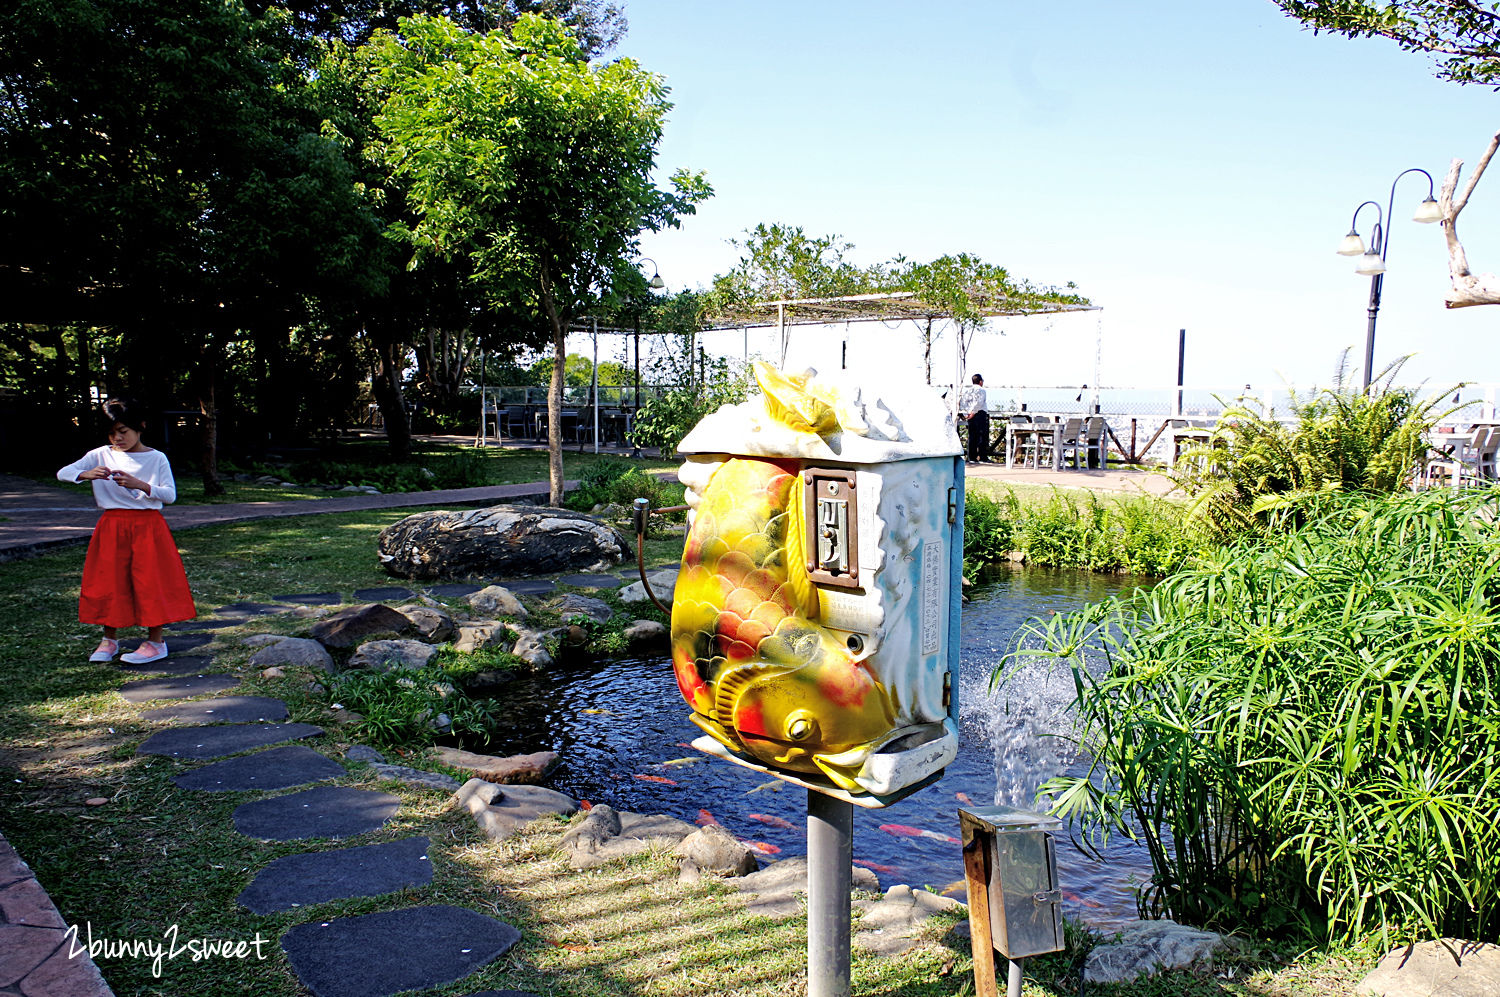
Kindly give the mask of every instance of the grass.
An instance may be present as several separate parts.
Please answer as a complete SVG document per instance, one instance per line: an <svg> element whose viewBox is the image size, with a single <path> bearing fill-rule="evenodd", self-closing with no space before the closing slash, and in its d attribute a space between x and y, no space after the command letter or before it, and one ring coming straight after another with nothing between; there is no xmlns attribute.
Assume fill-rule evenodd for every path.
<svg viewBox="0 0 1500 997"><path fill-rule="evenodd" d="M184 765L170 759L135 756L134 746L156 728L113 692L126 678L115 667L83 661L97 634L76 622L75 603L83 551L72 550L0 567L0 595L12 609L0 629L10 651L0 692L0 828L33 868L69 922L91 923L96 937L157 939L174 923L186 938L273 939L266 961L168 962L157 980L147 959L104 962L105 977L120 995L290 996L301 992L274 940L295 923L428 903L451 903L501 918L522 930L522 941L498 962L457 983L430 992L446 996L509 987L559 997L622 995L781 997L804 993L805 920L769 921L746 913L737 897L719 884L680 885L670 860L650 855L589 872L571 872L554 851L566 823L542 820L501 844L481 836L468 815L447 808L447 793L386 782L359 763L334 784L379 789L402 799L397 818L380 830L337 842L255 842L232 831L232 810L258 793L187 794L169 781ZM341 591L390 581L374 563L374 534L404 513L394 510L182 530L178 537L201 607L295 591ZM431 885L380 898L340 901L260 918L237 906L234 899L260 868L284 854L386 841L411 835L428 835L435 877ZM1179 973L1125 987L1089 989L1123 996L1349 994L1369 955L1315 954L1282 966L1292 952L1242 954L1221 968L1234 978ZM933 937L899 960L881 960L856 952L854 993L871 997L954 997L974 992L967 943L942 937L950 921L933 923ZM295 669L281 679L248 678L242 691L284 698L294 720L318 723L328 732L315 746L338 758L348 742L348 730L333 723L325 701ZM1078 992L1072 962L1056 957L1032 962L1026 994L1061 997ZM218 632L216 667L241 667L252 651L238 643L249 628ZM307 621L281 616L254 624L254 631L298 632ZM672 559L681 540L651 541L649 564ZM98 795L110 802L89 808L82 801Z"/></svg>

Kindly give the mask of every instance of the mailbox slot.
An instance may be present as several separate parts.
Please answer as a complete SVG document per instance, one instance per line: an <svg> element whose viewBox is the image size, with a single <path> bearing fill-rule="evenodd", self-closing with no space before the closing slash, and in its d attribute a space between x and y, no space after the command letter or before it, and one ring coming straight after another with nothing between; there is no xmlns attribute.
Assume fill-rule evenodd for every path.
<svg viewBox="0 0 1500 997"><path fill-rule="evenodd" d="M807 568L813 582L820 585L856 589L860 588L858 549L858 512L856 496L856 474L853 470L808 468L803 471L805 486L804 519L806 523L805 543Z"/></svg>

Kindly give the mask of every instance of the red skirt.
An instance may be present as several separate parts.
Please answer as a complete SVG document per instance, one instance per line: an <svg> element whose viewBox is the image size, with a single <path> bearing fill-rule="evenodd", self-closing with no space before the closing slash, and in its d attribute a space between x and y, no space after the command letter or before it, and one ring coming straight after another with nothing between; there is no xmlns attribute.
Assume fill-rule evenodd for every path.
<svg viewBox="0 0 1500 997"><path fill-rule="evenodd" d="M85 561L79 604L80 622L114 628L136 626L153 627L190 619L197 615L182 562L165 518L156 510L105 509L94 530Z"/></svg>

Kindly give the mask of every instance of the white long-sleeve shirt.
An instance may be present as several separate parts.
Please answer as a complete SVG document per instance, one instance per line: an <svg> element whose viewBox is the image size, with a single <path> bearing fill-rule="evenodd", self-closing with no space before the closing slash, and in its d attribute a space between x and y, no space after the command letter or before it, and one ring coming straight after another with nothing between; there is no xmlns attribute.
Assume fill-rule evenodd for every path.
<svg viewBox="0 0 1500 997"><path fill-rule="evenodd" d="M963 388L960 394L958 409L961 415L972 416L978 412L987 410L987 394L984 386L971 384Z"/></svg>
<svg viewBox="0 0 1500 997"><path fill-rule="evenodd" d="M59 470L56 477L65 482L79 483L79 474L99 466L127 472L150 485L150 494L123 486L107 478L90 480L96 504L103 509L157 509L176 500L175 481L167 458L161 451L150 449L138 452L124 452L107 445L90 451L77 461Z"/></svg>

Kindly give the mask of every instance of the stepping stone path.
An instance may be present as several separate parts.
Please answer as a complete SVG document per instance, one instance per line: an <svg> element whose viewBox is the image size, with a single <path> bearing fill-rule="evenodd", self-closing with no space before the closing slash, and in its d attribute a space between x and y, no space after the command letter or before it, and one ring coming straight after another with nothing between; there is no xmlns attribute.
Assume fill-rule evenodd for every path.
<svg viewBox="0 0 1500 997"><path fill-rule="evenodd" d="M574 574L559 577L556 583L580 588L611 589L618 587L624 583L619 576L611 574Z"/></svg>
<svg viewBox="0 0 1500 997"><path fill-rule="evenodd" d="M133 703L141 703L165 699L181 699L208 693L220 692L237 686L240 680L230 675L216 674L194 675L156 679L127 683L117 690L124 699Z"/></svg>
<svg viewBox="0 0 1500 997"><path fill-rule="evenodd" d="M553 581L544 579L518 579L504 582L502 586L517 595L540 595L549 594L555 591L556 585Z"/></svg>
<svg viewBox="0 0 1500 997"><path fill-rule="evenodd" d="M282 945L300 981L317 997L380 997L406 990L425 989L456 981L505 953L521 937L518 930L505 923L464 908L442 905L432 905L296 925L283 936Z"/></svg>
<svg viewBox="0 0 1500 997"><path fill-rule="evenodd" d="M357 896L374 897L407 888L424 886L432 880L432 866L428 856L429 838L413 837L385 843L286 856L267 865L240 895L237 902L257 914L264 915L283 910Z"/></svg>
<svg viewBox="0 0 1500 997"><path fill-rule="evenodd" d="M309 724L293 723L289 724L237 724L169 729L152 735L138 747L137 754L151 754L184 759L205 759L225 756L286 741L321 735L324 729Z"/></svg>
<svg viewBox="0 0 1500 997"><path fill-rule="evenodd" d="M284 720L288 714L286 704L281 700L268 697L250 696L233 696L197 701L147 711L141 714L144 720L165 720L172 719L203 724L221 723L272 722Z"/></svg>
<svg viewBox="0 0 1500 997"><path fill-rule="evenodd" d="M479 591L482 587L476 584L460 583L429 586L427 590L431 595L446 598L461 598Z"/></svg>
<svg viewBox="0 0 1500 997"><path fill-rule="evenodd" d="M316 997L381 997L407 990L425 990L456 981L503 955L521 936L513 926L465 908L431 904L344 918L300 923L282 935L282 948L300 982ZM346 767L305 745L266 746L321 735L322 728L302 723L275 723L289 715L285 702L270 697L224 696L149 710L141 718L183 725L156 732L139 745L136 753L184 759L234 757L181 772L172 779L180 789L201 792L270 792L348 775ZM285 856L266 865L243 890L238 902L257 915L265 915L352 897L377 897L430 885L433 873L426 836ZM243 803L232 812L237 832L263 841L347 837L379 829L396 815L401 800L389 794L343 786L322 786ZM211 657L187 655L145 665L121 666L122 670L161 677L127 683L118 690L129 703L188 698L230 689L239 683L235 676L210 674ZM202 647L216 638L210 631L241 625L252 617L344 602L339 592L274 595L279 605L243 602L220 608L221 616L172 626L167 642L174 652ZM540 812L572 811L574 801L540 787L507 787L509 798L478 806L511 829ZM455 783L449 777L387 764L375 749L354 745L345 757L371 763L378 775L442 789ZM367 601L415 598L405 587L356 590L354 598ZM433 586L434 594L457 597L479 590L478 585ZM552 591L551 581L517 583L512 590L536 595ZM485 990L469 997L537 997L518 990Z"/></svg>
<svg viewBox="0 0 1500 997"><path fill-rule="evenodd" d="M269 749L252 755L238 757L197 768L174 777L173 782L181 788L198 791L215 791L278 790L347 775L346 769L326 756L305 746L295 745Z"/></svg>
<svg viewBox="0 0 1500 997"><path fill-rule="evenodd" d="M376 830L393 817L399 807L399 798L385 793L348 787L319 787L288 795L250 802L235 809L233 816L236 829L244 835L261 840L293 840L303 838L341 838Z"/></svg>

